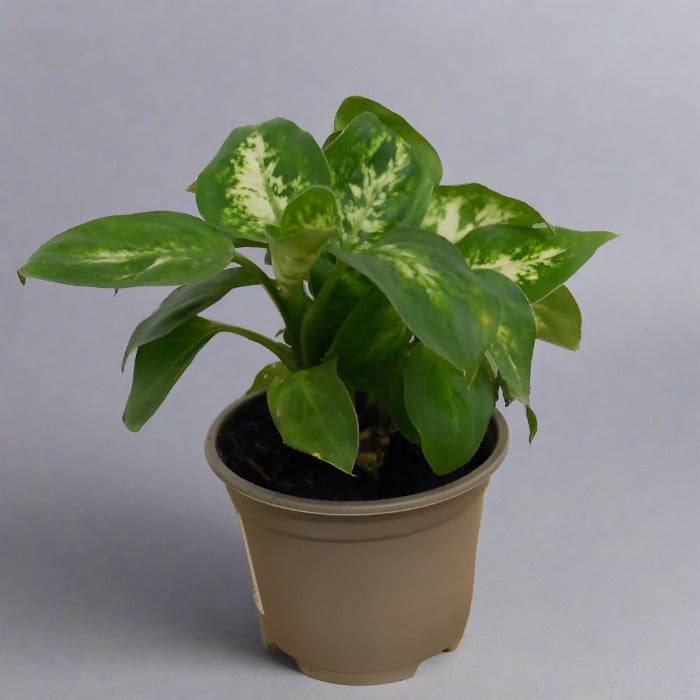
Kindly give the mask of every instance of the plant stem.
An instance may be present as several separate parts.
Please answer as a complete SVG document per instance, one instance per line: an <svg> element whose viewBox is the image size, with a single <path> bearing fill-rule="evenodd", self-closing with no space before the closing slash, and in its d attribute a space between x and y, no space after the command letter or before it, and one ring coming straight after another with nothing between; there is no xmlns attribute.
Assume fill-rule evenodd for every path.
<svg viewBox="0 0 700 700"><path fill-rule="evenodd" d="M275 341L268 337L254 331L242 327L221 323L220 326L221 331L233 333L264 346L274 354L292 371L297 370L297 364L295 356L290 347L281 343Z"/></svg>
<svg viewBox="0 0 700 700"><path fill-rule="evenodd" d="M286 323L285 312L285 305L274 280L267 276L264 271L249 259L235 251L231 260L251 272L264 288L272 300L275 304Z"/></svg>
<svg viewBox="0 0 700 700"><path fill-rule="evenodd" d="M284 287L280 286L280 295L285 311L284 315L286 330L286 339L293 351L299 365L303 366L303 358L301 350L301 341L300 337L302 321L305 308L305 300L303 287L301 281L297 284L289 287Z"/></svg>
<svg viewBox="0 0 700 700"><path fill-rule="evenodd" d="M336 260L335 267L323 285L315 301L306 312L301 325L300 338L302 363L305 367L313 364L318 359L316 355L318 351L316 344L318 340L317 329L318 322L323 316L326 305L335 286L347 268L347 264L340 260Z"/></svg>
<svg viewBox="0 0 700 700"><path fill-rule="evenodd" d="M303 310L303 301L291 299L283 295L274 279L268 277L263 270L252 261L235 251L231 260L251 272L264 288L274 303L282 317L285 327L288 332L293 360L292 364L284 363L291 369L293 363L295 367L303 365L302 360L299 339L298 341L301 314Z"/></svg>

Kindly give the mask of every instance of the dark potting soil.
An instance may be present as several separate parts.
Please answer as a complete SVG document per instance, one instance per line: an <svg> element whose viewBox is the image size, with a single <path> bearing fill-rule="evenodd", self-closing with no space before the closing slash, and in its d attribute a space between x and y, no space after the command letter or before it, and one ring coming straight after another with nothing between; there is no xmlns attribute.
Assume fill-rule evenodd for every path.
<svg viewBox="0 0 700 700"><path fill-rule="evenodd" d="M308 498L341 501L372 500L404 496L429 490L452 482L476 468L489 456L496 442L496 430L492 420L477 454L465 465L449 475L439 476L432 471L419 448L406 440L396 431L384 440L384 464L374 472L360 470L356 464L352 477L318 459L296 451L285 445L270 416L264 393L239 406L222 426L217 439L217 449L222 460L231 470L252 483L281 493ZM373 416L358 406L359 429L367 434ZM373 440L365 441L366 450L370 453L374 449Z"/></svg>

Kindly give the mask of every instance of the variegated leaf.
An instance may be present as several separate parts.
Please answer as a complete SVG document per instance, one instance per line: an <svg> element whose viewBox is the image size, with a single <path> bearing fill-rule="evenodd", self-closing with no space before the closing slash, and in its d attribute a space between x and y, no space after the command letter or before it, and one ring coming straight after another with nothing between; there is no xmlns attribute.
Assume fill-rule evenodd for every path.
<svg viewBox="0 0 700 700"><path fill-rule="evenodd" d="M537 338L571 350L577 350L580 344L582 319L580 310L570 291L562 285L538 302L532 305L537 327Z"/></svg>
<svg viewBox="0 0 700 700"><path fill-rule="evenodd" d="M529 404L530 379L531 367L536 334L535 319L529 302L519 287L508 278L492 270L478 269L473 271L481 280L501 301L501 315L497 334L487 352L487 357L497 369L510 394L525 404Z"/></svg>
<svg viewBox="0 0 700 700"><path fill-rule="evenodd" d="M340 232L338 210L335 195L331 189L319 186L312 186L290 201L283 214L278 237L270 241L269 246L271 261L276 280L283 289L297 286L307 275L329 238Z"/></svg>
<svg viewBox="0 0 700 700"><path fill-rule="evenodd" d="M195 283L210 278L228 265L234 253L234 247L230 238L204 221L186 214L164 211L152 211L133 214L104 217L84 223L55 236L39 248L18 272L21 280L30 277L71 285L113 288L162 285L167 286Z"/></svg>
<svg viewBox="0 0 700 700"><path fill-rule="evenodd" d="M432 231L456 243L475 228L495 224L510 224L530 227L544 221L543 217L535 210L524 202L500 194L480 184L472 184L441 186L436 188L432 195L421 228Z"/></svg>
<svg viewBox="0 0 700 700"><path fill-rule="evenodd" d="M230 268L224 270L211 279L197 284L182 286L174 290L151 315L139 323L129 339L122 362L122 372L129 355L138 347L167 334L183 322L193 317L219 300L232 289L259 283L250 271L242 268Z"/></svg>
<svg viewBox="0 0 700 700"><path fill-rule="evenodd" d="M361 299L341 326L328 352L328 357L336 357L338 361L338 372L340 377L352 386L369 391L374 391L387 386L391 379L391 371L396 363L398 355L408 344L413 334L406 326L382 293L375 289Z"/></svg>
<svg viewBox="0 0 700 700"><path fill-rule="evenodd" d="M327 149L326 154L332 172L333 188L340 200L342 225L344 232L336 244L347 250L355 248L367 241L377 240L385 232L399 225L418 225L423 217L433 185L430 175L416 158L410 145L384 126L375 115L365 112L356 117Z"/></svg>
<svg viewBox="0 0 700 700"><path fill-rule="evenodd" d="M451 243L435 234L416 229L402 229L389 232L378 242L359 251L336 251L339 258L365 275L384 293L408 327L425 345L463 371L469 382L475 374L482 357L496 335L500 317L500 302L482 284L478 277L468 268L459 252Z"/></svg>
<svg viewBox="0 0 700 700"><path fill-rule="evenodd" d="M515 398L510 392L504 381L500 374L497 374L496 379L496 385L498 390L499 388L502 392L504 403L507 408L515 399Z"/></svg>
<svg viewBox="0 0 700 700"><path fill-rule="evenodd" d="M317 230L301 231L293 236L272 240L269 244L272 265L275 277L284 294L286 290L297 287L307 274L328 240L333 234L329 231Z"/></svg>
<svg viewBox="0 0 700 700"><path fill-rule="evenodd" d="M483 365L470 385L462 372L420 343L413 344L404 369L405 403L410 422L418 430L422 450L432 469L438 474L447 474L466 464L476 452L485 434L494 406L494 402L490 376Z"/></svg>
<svg viewBox="0 0 700 700"><path fill-rule="evenodd" d="M377 116L383 124L404 140L413 148L415 157L423 163L430 174L432 181L436 186L442 178L442 165L438 154L428 141L411 126L404 118L375 101L359 96L352 96L345 99L340 106L335 117L334 126L334 133L344 130L352 121L356 117L363 112L370 112Z"/></svg>
<svg viewBox="0 0 700 700"><path fill-rule="evenodd" d="M267 391L267 399L271 416L284 441L288 446L327 462L348 473L352 472L359 445L359 429L354 405L343 382L337 376L335 362L327 362L273 380Z"/></svg>
<svg viewBox="0 0 700 700"><path fill-rule="evenodd" d="M337 130L339 131L334 131L327 137L322 146L322 148L325 152L329 146L333 143L342 132L343 131Z"/></svg>
<svg viewBox="0 0 700 700"><path fill-rule="evenodd" d="M289 202L284 211L281 222L279 237L286 237L293 236L304 231L326 231L332 233L340 233L340 222L336 197L332 189L322 186L311 186Z"/></svg>
<svg viewBox="0 0 700 700"><path fill-rule="evenodd" d="M266 226L280 226L284 210L291 200L312 185L330 186L330 174L326 160L321 149L310 134L302 130L291 121L278 118L258 124L235 129L226 140L217 154L197 178L196 195L198 209L206 220L230 230L242 238L267 242Z"/></svg>
<svg viewBox="0 0 700 700"><path fill-rule="evenodd" d="M538 301L562 284L584 264L602 244L616 237L613 233L601 231L584 232L555 227L554 232L547 228L529 228L521 226L499 224L477 228L456 244L470 267L491 269L501 273L518 284L530 301Z"/></svg>

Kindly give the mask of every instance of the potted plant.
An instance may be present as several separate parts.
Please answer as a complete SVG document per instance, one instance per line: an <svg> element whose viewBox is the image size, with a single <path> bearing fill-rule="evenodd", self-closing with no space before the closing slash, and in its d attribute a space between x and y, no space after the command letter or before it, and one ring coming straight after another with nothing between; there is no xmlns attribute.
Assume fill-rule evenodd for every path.
<svg viewBox="0 0 700 700"><path fill-rule="evenodd" d="M614 233L576 231L553 226L529 205L476 184L441 186L442 166L434 148L401 117L371 100L351 96L340 105L331 134L323 146L293 123L281 118L235 129L190 188L202 218L163 210L102 218L68 229L41 246L18 272L22 283L29 276L67 284L115 288L151 285L176 286L157 309L137 326L127 344L122 366L135 351L133 382L123 417L127 428L137 431L149 419L200 349L219 332L235 333L262 345L278 358L259 372L246 396L229 406L215 421L206 439L206 459L228 488L241 522L264 642L292 655L304 673L330 681L361 684L392 681L411 676L422 659L457 646L467 622L484 489L508 450L508 428L494 404L499 397L524 404L532 441L537 422L530 405L530 368L536 338L576 350L580 336L580 311L564 283ZM199 314L234 289L260 284L277 308L285 325L279 339ZM266 250L264 262L253 260L257 248Z"/></svg>

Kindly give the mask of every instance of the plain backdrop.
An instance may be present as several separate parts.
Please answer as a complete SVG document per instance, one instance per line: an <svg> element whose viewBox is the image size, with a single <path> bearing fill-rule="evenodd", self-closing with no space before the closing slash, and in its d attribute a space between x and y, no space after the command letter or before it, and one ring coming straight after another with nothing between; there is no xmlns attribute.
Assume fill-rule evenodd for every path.
<svg viewBox="0 0 700 700"><path fill-rule="evenodd" d="M3 2L0 29L0 286L0 698L549 698L694 699L700 697L698 304L700 194L700 5L693 2L259 1ZM217 338L202 352L150 423L138 434L130 434L119 420L131 381L118 367L129 333L168 290L82 290L31 280L22 289L14 271L48 237L93 217L153 209L195 212L193 196L184 191L234 127L284 115L324 140L341 99L350 94L370 96L402 114L431 141L443 158L446 184L476 181L531 203L554 223L581 229L608 229L623 235L602 248L570 284L584 312L583 344L577 353L537 344L532 398L541 429L529 450L524 418L517 405L505 411L512 428L512 451L487 490L471 618L461 648L423 663L413 680L366 689L327 685L306 678L280 653L266 654L259 643L245 555L233 508L203 459L203 435L220 409L243 392L268 357L263 349L233 336ZM215 307L210 315L273 335L281 325L269 302L255 291L241 290Z"/></svg>

